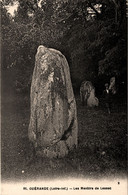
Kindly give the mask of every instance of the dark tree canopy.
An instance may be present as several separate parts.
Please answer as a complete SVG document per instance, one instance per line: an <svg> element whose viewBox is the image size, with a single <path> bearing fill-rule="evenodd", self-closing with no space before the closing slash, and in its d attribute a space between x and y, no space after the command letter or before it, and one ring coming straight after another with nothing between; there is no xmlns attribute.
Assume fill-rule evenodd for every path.
<svg viewBox="0 0 128 195"><path fill-rule="evenodd" d="M29 87L31 81L31 77L34 65L34 60L37 47L42 44L48 47L52 47L61 51L66 57L69 63L72 81L74 88L79 88L81 81L86 80L91 80L92 82L96 82L100 76L109 76L107 77L115 76L119 77L126 74L126 5L124 0L30 0L3 0L1 4L2 18L2 69L10 69L16 72L16 75L14 79L14 85L24 89ZM7 7L12 5L17 2L18 7L13 17L7 12Z"/></svg>

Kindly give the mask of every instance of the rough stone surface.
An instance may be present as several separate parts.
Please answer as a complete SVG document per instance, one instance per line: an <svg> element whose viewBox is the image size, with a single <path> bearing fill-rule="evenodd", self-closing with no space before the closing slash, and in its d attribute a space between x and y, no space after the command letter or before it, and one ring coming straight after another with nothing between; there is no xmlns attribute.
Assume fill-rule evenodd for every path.
<svg viewBox="0 0 128 195"><path fill-rule="evenodd" d="M99 105L99 101L97 97L95 97L95 89L94 88L90 91L90 95L88 99L87 100L87 105L90 107L98 106Z"/></svg>
<svg viewBox="0 0 128 195"><path fill-rule="evenodd" d="M85 104L90 107L98 106L99 105L99 101L98 98L95 97L95 89L91 82L89 81L84 81L81 83L80 92L81 101L83 105Z"/></svg>
<svg viewBox="0 0 128 195"><path fill-rule="evenodd" d="M31 110L29 127L28 132L29 140L34 143L35 148L37 153L37 155L46 156L51 158L56 157L62 157L66 155L72 149L77 146L77 136L78 130L77 119L76 104L73 92L70 76L69 67L66 58L59 51L52 49L47 48L43 46L39 46L37 51L36 58L35 66L32 79L31 88Z"/></svg>

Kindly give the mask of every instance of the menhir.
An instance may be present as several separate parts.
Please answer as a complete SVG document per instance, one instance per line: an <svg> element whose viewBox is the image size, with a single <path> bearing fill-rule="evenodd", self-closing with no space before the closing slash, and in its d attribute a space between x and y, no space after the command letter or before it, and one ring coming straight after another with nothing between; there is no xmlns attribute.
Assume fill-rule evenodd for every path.
<svg viewBox="0 0 128 195"><path fill-rule="evenodd" d="M73 92L70 76L69 67L66 59L62 53L54 49L50 49L43 46L39 46L37 51L34 71L33 74L31 86L31 92L30 96L31 100L31 110L29 127L28 131L28 135L29 139L33 144L37 155L46 156L50 158L57 157L63 157L68 154L68 152L77 146L78 126L77 121L77 117L76 104Z"/></svg>

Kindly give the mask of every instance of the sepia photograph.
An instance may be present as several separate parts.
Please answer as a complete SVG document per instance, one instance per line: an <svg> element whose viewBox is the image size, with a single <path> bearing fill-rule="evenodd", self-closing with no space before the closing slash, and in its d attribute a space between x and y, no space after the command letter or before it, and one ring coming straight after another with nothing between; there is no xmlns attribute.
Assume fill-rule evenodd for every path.
<svg viewBox="0 0 128 195"><path fill-rule="evenodd" d="M127 128L127 8L128 2L124 0L1 0L1 41L0 45L1 79L1 176L1 195L30 195L37 194L46 195L61 194L108 195L127 195L127 139L128 135Z"/></svg>

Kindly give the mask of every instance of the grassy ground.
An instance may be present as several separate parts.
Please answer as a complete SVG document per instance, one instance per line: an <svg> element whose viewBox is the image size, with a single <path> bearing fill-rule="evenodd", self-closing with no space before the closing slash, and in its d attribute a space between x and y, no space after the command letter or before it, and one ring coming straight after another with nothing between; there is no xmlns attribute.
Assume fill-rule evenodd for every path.
<svg viewBox="0 0 128 195"><path fill-rule="evenodd" d="M2 180L10 181L17 180L21 181L31 179L63 177L71 177L94 178L116 177L119 176L124 177L126 174L126 143L127 139L126 122L126 110L125 106L118 106L116 105L113 109L111 114L109 115L101 101L99 107L91 109L82 106L78 95L76 97L78 114L79 132L78 138L79 142L77 150L70 152L68 156L62 159L55 159L51 160L38 158L39 159L34 159L30 162L32 151L28 141L27 135L29 120L29 96L16 93L18 94L12 92L11 88L7 88L6 93L3 89L2 104L2 130L1 134L2 142L1 147L2 145L1 158L2 164L1 168L2 174Z"/></svg>

